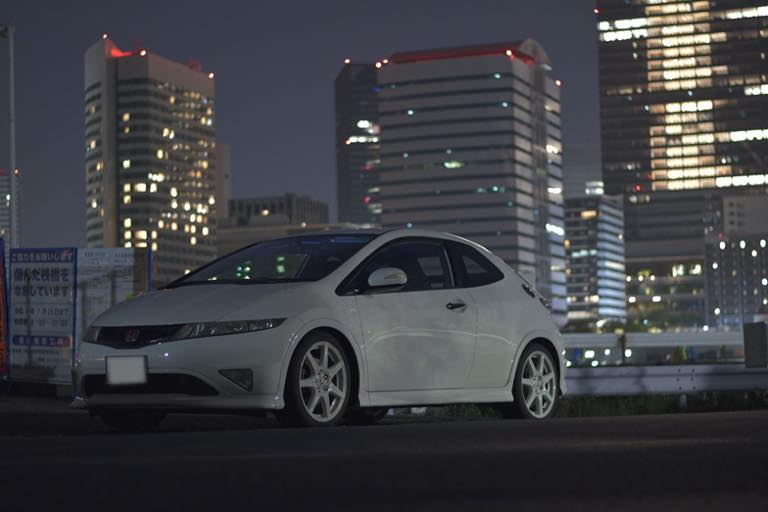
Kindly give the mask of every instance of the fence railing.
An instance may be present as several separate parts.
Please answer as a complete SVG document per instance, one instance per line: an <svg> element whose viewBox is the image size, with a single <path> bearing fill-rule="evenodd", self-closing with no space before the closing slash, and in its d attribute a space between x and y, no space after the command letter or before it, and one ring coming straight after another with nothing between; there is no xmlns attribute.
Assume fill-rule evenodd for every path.
<svg viewBox="0 0 768 512"><path fill-rule="evenodd" d="M658 334L642 333L628 333L624 335L604 334L568 334L564 336L568 366L566 377L569 396L609 396L659 394L683 394L706 391L757 390L768 389L768 368L745 368L744 363L744 344L742 332L731 332L669 333Z"/></svg>

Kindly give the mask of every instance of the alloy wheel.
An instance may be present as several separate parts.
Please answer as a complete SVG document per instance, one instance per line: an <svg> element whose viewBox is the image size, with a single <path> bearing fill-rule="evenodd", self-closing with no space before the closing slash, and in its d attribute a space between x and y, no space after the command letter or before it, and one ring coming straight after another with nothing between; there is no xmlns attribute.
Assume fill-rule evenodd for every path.
<svg viewBox="0 0 768 512"><path fill-rule="evenodd" d="M557 386L555 369L550 355L540 350L535 350L529 354L524 364L521 380L524 405L534 418L544 418L550 413L555 403Z"/></svg>
<svg viewBox="0 0 768 512"><path fill-rule="evenodd" d="M340 350L328 341L316 341L304 354L300 368L299 387L302 405L307 413L315 420L323 423L332 421L336 418L343 407L349 387L349 372Z"/></svg>

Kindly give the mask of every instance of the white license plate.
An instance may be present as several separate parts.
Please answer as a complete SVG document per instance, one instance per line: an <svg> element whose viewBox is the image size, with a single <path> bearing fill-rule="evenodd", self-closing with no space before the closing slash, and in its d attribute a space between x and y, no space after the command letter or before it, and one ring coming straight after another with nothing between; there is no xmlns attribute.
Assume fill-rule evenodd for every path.
<svg viewBox="0 0 768 512"><path fill-rule="evenodd" d="M113 357L106 357L106 374L107 384L112 386L129 385L138 385L147 383L147 366L146 357L142 356L115 356Z"/></svg>

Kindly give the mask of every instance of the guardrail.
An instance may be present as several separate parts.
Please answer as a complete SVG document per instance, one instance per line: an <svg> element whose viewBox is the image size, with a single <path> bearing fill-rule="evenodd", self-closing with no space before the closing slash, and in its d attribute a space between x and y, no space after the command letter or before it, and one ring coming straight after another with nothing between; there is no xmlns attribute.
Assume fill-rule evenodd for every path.
<svg viewBox="0 0 768 512"><path fill-rule="evenodd" d="M572 367L637 366L738 363L744 363L744 350L743 335L741 331L728 332L693 332L653 334L649 333L628 333L621 336L613 334L564 334L567 360Z"/></svg>
<svg viewBox="0 0 768 512"><path fill-rule="evenodd" d="M623 396L657 394L683 394L701 392L768 389L768 369L748 369L738 364L720 364L714 365L630 366L590 368L570 368L566 374L566 380L569 396Z"/></svg>
<svg viewBox="0 0 768 512"><path fill-rule="evenodd" d="M745 368L744 363L744 340L742 331L725 332L694 332L654 334L650 333L628 333L624 335L606 334L565 334L564 338L569 369L566 374L569 396L620 396L654 394L683 394L708 391L756 390L768 389L768 368Z"/></svg>

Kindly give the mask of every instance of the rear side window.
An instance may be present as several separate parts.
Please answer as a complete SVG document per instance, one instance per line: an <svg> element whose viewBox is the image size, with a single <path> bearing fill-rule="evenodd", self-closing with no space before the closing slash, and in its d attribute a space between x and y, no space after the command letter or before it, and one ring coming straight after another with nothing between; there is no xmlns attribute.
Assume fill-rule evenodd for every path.
<svg viewBox="0 0 768 512"><path fill-rule="evenodd" d="M492 263L476 249L466 244L450 241L448 245L450 255L459 287L475 287L487 285L503 279L503 273Z"/></svg>

